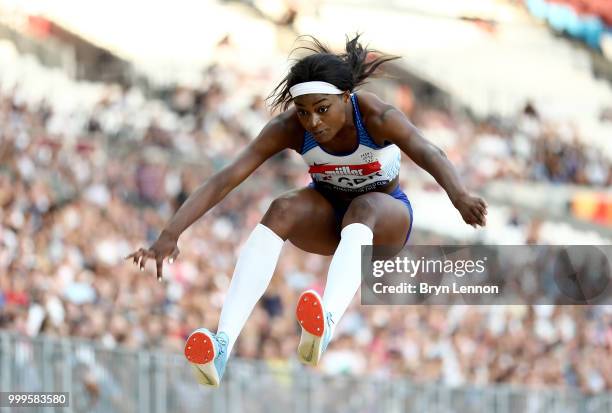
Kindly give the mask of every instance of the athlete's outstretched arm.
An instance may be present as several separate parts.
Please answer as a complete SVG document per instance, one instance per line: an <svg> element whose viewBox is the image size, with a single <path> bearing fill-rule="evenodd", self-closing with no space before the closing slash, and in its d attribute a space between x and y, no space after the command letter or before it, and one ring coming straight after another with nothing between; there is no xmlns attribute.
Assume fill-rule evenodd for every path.
<svg viewBox="0 0 612 413"><path fill-rule="evenodd" d="M384 103L376 98L377 102L371 102L374 109L368 121L368 131L374 135L394 143L416 163L434 177L439 184L444 188L453 204L457 209L466 223L475 227L479 225L486 226L487 204L481 197L470 195L462 183L454 167L442 150L424 138L421 133L407 118L403 113L394 107ZM374 100L370 94L370 101Z"/></svg>
<svg viewBox="0 0 612 413"><path fill-rule="evenodd" d="M292 137L287 131L286 125L286 115L282 114L273 119L265 126L257 137L228 165L210 177L192 193L165 226L155 243L148 249L141 248L125 258L132 259L143 271L147 258L155 259L157 266L157 277L161 281L163 261L168 256L171 263L179 254L177 243L179 236L192 224L223 199L230 192L242 182L267 159L286 148L293 146Z"/></svg>
<svg viewBox="0 0 612 413"><path fill-rule="evenodd" d="M275 118L267 125L263 129L257 138L250 143L231 163L213 175L194 191L166 225L164 230L176 238L193 223L224 198L230 192L241 183L266 160L277 153L288 147L289 143L285 136L282 124Z"/></svg>

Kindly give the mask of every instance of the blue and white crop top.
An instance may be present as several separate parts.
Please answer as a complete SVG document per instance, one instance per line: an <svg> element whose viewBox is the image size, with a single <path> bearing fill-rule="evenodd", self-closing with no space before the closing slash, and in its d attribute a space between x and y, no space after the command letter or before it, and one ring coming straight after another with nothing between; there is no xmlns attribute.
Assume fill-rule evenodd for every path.
<svg viewBox="0 0 612 413"><path fill-rule="evenodd" d="M316 185L336 191L363 193L372 191L377 187L386 185L398 176L400 167L401 151L394 143L383 147L376 144L368 134L364 126L359 109L356 96L352 93L350 96L354 110L354 117L359 139L359 144L355 151L344 154L332 154L320 147L310 132L305 132L301 155L309 166L309 172Z"/></svg>

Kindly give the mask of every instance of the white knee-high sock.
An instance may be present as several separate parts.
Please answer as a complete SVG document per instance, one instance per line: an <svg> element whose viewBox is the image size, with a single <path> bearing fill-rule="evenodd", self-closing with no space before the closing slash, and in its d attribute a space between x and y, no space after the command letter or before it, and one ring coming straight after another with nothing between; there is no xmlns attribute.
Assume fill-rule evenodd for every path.
<svg viewBox="0 0 612 413"><path fill-rule="evenodd" d="M323 306L325 310L331 312L333 322L332 326L332 335L336 325L348 307L359 287L361 283L361 245L372 245L373 237L373 231L367 226L360 223L354 223L346 226L341 232L341 238L338 246L332 258L327 278L323 299Z"/></svg>
<svg viewBox="0 0 612 413"><path fill-rule="evenodd" d="M228 351L229 355L238 336L257 302L262 296L271 281L284 242L279 236L266 226L258 224L249 237L240 252L227 295L223 304L217 332L223 331L229 336Z"/></svg>

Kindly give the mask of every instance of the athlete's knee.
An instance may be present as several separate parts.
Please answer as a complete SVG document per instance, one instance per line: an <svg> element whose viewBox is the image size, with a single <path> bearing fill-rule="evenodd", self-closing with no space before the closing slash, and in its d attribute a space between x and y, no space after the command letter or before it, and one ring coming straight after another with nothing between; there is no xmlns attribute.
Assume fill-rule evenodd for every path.
<svg viewBox="0 0 612 413"><path fill-rule="evenodd" d="M273 200L262 220L262 223L270 228L278 234L281 238L285 239L289 237L292 229L301 215L300 210L301 212L302 207L297 197L290 195L286 195Z"/></svg>
<svg viewBox="0 0 612 413"><path fill-rule="evenodd" d="M342 227L346 226L353 223L361 223L373 229L376 222L376 194L366 194L356 197L350 204L343 218Z"/></svg>

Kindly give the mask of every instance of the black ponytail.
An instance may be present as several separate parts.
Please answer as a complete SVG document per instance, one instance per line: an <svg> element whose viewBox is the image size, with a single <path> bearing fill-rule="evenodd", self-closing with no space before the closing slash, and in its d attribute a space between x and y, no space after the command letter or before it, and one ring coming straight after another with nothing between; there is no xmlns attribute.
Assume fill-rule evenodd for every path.
<svg viewBox="0 0 612 413"><path fill-rule="evenodd" d="M363 46L359 43L360 33L350 40L347 35L345 53L337 54L332 53L329 48L312 36L300 36L300 38L308 38L310 45L296 47L291 54L299 50L305 50L311 53L297 61L291 68L289 73L276 87L267 99L272 99L271 108L275 109L279 107L283 110L287 109L292 100L289 89L296 84L311 81L322 81L332 84L341 90L353 92L354 88L365 83L366 79L371 76L381 64L400 58L396 56L384 55L377 51Z"/></svg>

